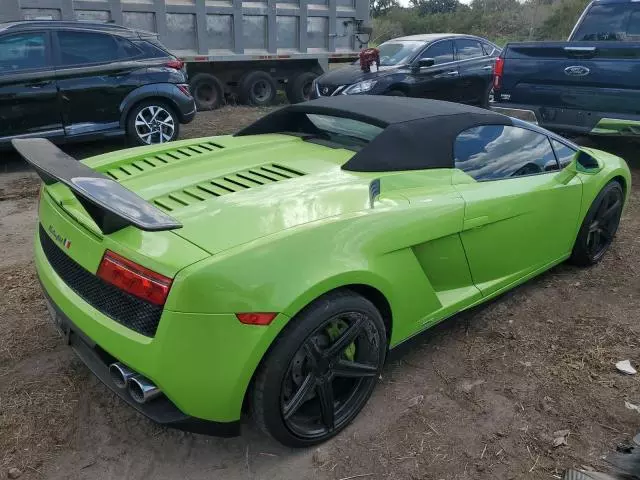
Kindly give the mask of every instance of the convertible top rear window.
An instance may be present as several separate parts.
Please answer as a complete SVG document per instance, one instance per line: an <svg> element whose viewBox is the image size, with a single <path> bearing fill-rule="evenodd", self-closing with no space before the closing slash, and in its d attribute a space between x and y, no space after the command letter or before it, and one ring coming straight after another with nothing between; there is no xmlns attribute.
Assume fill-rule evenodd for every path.
<svg viewBox="0 0 640 480"><path fill-rule="evenodd" d="M321 138L345 147L358 149L368 143L384 130L377 126L360 121L347 118L315 114L307 114L307 117L316 129L318 130L317 135Z"/></svg>
<svg viewBox="0 0 640 480"><path fill-rule="evenodd" d="M261 118L235 135L240 136L270 134L293 134L312 142L356 150L355 154L342 166L343 170L366 172L417 170L454 167L453 144L458 134L469 128L482 125L513 125L510 118L491 111L461 104L412 98L359 95L326 97L285 107Z"/></svg>

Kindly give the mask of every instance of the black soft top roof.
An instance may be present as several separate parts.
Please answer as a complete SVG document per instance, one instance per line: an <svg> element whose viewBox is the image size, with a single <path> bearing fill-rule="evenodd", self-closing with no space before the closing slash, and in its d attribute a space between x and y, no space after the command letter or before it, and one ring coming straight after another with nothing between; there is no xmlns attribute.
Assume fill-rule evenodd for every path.
<svg viewBox="0 0 640 480"><path fill-rule="evenodd" d="M354 171L393 171L440 168L450 168L454 166L453 143L459 133L469 128L482 125L513 125L509 117L487 110L460 104L432 100L386 96L356 95L327 97L299 104L287 106L261 118L235 135L239 136L288 132L313 133L313 126L305 114L316 114L353 119L383 128L382 132L343 165L343 169Z"/></svg>

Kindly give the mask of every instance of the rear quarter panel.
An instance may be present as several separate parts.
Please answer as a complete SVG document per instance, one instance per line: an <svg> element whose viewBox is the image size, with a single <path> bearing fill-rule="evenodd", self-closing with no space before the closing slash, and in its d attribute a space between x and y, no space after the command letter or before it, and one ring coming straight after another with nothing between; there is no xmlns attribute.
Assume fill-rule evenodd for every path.
<svg viewBox="0 0 640 480"><path fill-rule="evenodd" d="M333 289L354 284L371 286L381 292L390 304L393 320L391 342L393 346L417 331L440 319L443 306L425 273L413 247L458 233L462 227L463 203L449 185L450 194L430 196L423 204L411 206L401 194L377 200L373 209L322 220L278 233L226 251L186 268L177 277L172 288L172 301L166 305L170 310L209 313L256 311L281 312L292 318L316 298Z"/></svg>

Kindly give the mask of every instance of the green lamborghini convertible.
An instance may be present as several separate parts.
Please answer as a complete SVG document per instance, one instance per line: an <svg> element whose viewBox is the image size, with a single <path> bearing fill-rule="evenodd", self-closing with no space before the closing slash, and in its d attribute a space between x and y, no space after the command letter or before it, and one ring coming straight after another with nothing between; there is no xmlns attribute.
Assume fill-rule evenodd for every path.
<svg viewBox="0 0 640 480"><path fill-rule="evenodd" d="M334 436L356 417L372 393L389 349L446 318L496 296L567 259L580 266L598 263L612 242L630 187L630 173L624 161L612 154L580 147L541 128L488 111L452 103L392 97L349 96L327 98L285 107L266 116L236 134L119 151L78 162L43 139L14 140L14 146L43 178L34 255L37 271L55 323L88 367L126 402L158 423L191 431L228 436L239 434L241 412L248 411L263 430L288 446L310 446Z"/></svg>

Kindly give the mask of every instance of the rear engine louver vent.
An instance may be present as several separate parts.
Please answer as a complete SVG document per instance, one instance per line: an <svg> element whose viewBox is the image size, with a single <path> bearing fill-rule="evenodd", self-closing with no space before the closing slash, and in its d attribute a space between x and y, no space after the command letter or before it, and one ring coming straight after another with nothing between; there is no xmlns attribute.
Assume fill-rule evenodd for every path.
<svg viewBox="0 0 640 480"><path fill-rule="evenodd" d="M131 162L121 164L116 168L112 168L103 172L113 179L119 181L128 179L137 175L163 166L172 164L204 155L223 148L225 148L212 142L203 142L205 143L196 144L175 149L164 151L155 155L151 155Z"/></svg>
<svg viewBox="0 0 640 480"><path fill-rule="evenodd" d="M205 182L199 183L154 199L154 204L164 211L168 212L216 197L286 180L303 176L304 173L276 164L268 164L212 179Z"/></svg>

